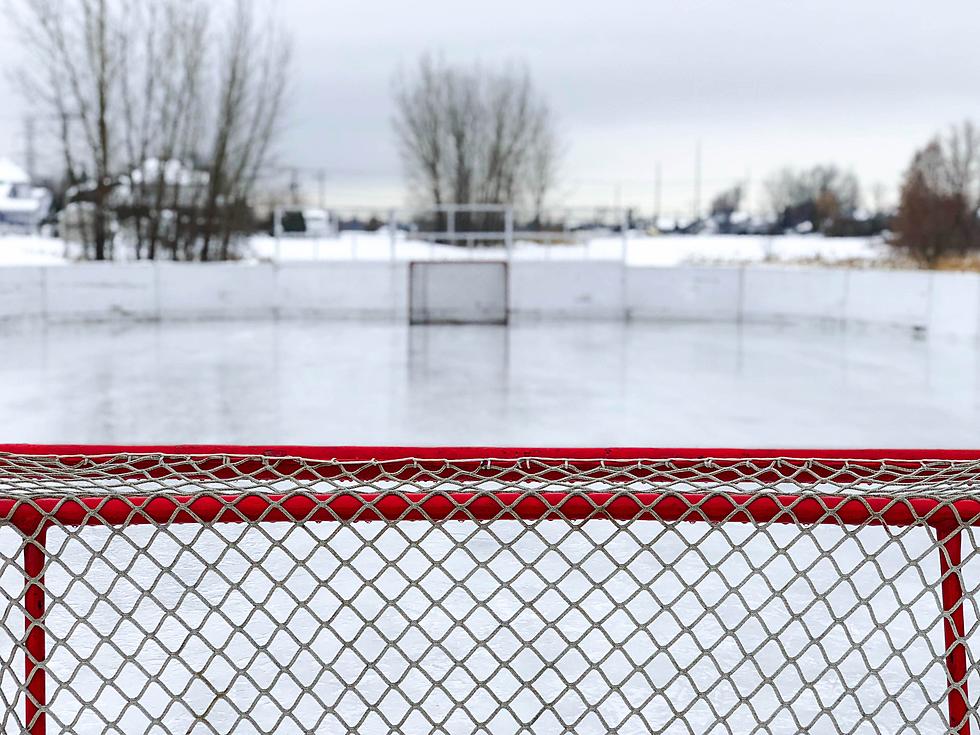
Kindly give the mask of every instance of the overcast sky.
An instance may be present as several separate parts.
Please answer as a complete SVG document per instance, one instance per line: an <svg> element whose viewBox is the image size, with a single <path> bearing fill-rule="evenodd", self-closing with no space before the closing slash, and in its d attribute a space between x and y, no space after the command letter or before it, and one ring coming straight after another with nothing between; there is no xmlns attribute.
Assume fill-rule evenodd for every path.
<svg viewBox="0 0 980 735"><path fill-rule="evenodd" d="M398 68L411 65L424 50L442 54L448 61L491 65L514 61L525 62L555 108L566 147L561 195L569 203L613 204L618 191L623 204L652 207L656 163L662 163L665 207L688 212L693 196L694 150L702 140L704 196L741 178L750 177L757 201L760 181L776 167L834 161L855 171L868 191L877 182L893 190L913 150L937 130L964 117L980 118L980 2L966 0L919 2L908 0L676 0L670 3L656 0L497 0L477 3L417 0L279 0L279 13L295 38L294 78L280 158L283 162L328 169L328 199L344 203L401 202L400 170L391 134L391 79ZM18 155L23 148L22 103L9 92L0 97L0 155ZM0 29L0 66L16 64L17 48L8 31Z"/></svg>

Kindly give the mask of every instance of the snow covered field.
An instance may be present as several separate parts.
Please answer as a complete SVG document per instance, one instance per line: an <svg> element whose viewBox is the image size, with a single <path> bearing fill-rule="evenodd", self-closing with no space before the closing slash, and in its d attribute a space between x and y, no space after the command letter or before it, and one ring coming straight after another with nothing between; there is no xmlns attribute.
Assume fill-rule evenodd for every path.
<svg viewBox="0 0 980 735"><path fill-rule="evenodd" d="M31 265L53 265L66 262L65 257L65 243L59 239L32 235L20 235L0 232L0 266Z"/></svg>
<svg viewBox="0 0 980 735"><path fill-rule="evenodd" d="M773 237L751 236L648 236L632 232L626 240L626 262L630 265L649 265L666 266L684 264L770 262L775 263L820 262L829 264L854 261L872 263L888 256L888 247L876 240L795 235ZM508 257L503 248L465 248L405 239L401 232L393 245L386 231L370 232L348 231L333 239L281 238L278 242L272 237L257 236L252 239L251 253L254 258L289 261L320 260L407 260L477 258L498 259ZM624 240L618 236L597 237L587 243L546 245L528 242L516 242L512 258L531 260L622 260L624 256ZM66 262L64 244L60 240L38 236L4 235L0 232L0 265L40 265Z"/></svg>
<svg viewBox="0 0 980 735"><path fill-rule="evenodd" d="M775 237L749 236L649 236L631 232L625 242L625 259L628 265L666 266L698 263L807 262L876 261L888 255L887 245L863 238L830 238L794 235ZM476 258L499 259L508 257L504 248L467 248L402 239L401 234L393 246L388 233L344 232L338 239L312 240L283 238L277 243L274 238L253 237L253 252L260 258L291 260L383 260L393 258L407 260ZM595 238L587 242L547 245L523 241L515 242L512 258L532 260L624 260L624 239L617 235Z"/></svg>

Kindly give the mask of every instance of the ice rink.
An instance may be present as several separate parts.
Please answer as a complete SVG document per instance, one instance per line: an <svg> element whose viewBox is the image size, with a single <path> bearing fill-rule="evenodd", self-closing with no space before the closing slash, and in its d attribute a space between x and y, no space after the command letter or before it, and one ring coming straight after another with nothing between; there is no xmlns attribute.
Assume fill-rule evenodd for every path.
<svg viewBox="0 0 980 735"><path fill-rule="evenodd" d="M980 444L977 345L967 340L917 338L908 331L692 324L532 323L500 327L412 327L383 323L306 322L148 323L12 327L0 332L0 441L8 442L401 444L842 447L974 447Z"/></svg>
<svg viewBox="0 0 980 735"><path fill-rule="evenodd" d="M526 732L651 732L935 731L943 727L945 675L936 540L925 528L808 528L761 524L503 522L488 524L291 524L52 529L48 541L50 723L56 732L159 732L266 732L391 732ZM681 324L529 323L503 327L409 327L382 323L306 321L51 326L0 332L0 442L601 445L795 447L968 447L978 445L977 346L968 340L925 339L904 331ZM21 588L19 540L9 531L0 583L14 601ZM24 624L17 604L7 604L0 636L12 650ZM968 536L967 594L976 594L976 539ZM13 702L19 660L0 683L0 695ZM15 707L8 707L0 732L20 732ZM966 616L970 639L977 631L972 605Z"/></svg>

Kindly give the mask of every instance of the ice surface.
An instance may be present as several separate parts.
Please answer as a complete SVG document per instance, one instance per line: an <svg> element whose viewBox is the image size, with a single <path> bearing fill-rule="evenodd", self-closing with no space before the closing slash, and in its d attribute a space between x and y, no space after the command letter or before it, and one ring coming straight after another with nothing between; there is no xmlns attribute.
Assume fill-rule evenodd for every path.
<svg viewBox="0 0 980 735"><path fill-rule="evenodd" d="M665 732L940 731L945 711L936 542L925 529L756 528L746 525L541 522L531 530L513 521L494 524L330 524L155 528L52 530L48 543L50 732L389 732L372 706L407 732L434 732L425 718L445 717L445 732L477 732L473 721L507 704L488 732L560 732L569 721L578 733L642 733L662 724ZM237 442L248 443L958 447L978 445L977 345L964 340L916 339L904 332L694 325L530 323L499 327L412 327L379 323L235 322L16 327L0 335L0 442ZM18 538L3 538L4 651L13 650L0 691L10 703L22 666L12 645L21 628ZM968 536L967 594L977 594L976 539ZM0 732L18 732L19 703L8 707ZM399 644L382 656L384 637Z"/></svg>
<svg viewBox="0 0 980 735"><path fill-rule="evenodd" d="M974 447L980 444L977 346L968 340L916 339L904 332L725 325L581 324L528 323L509 327L411 327L382 323L267 322L147 323L111 326L13 327L0 334L0 442L208 442L340 444L428 444L839 447Z"/></svg>

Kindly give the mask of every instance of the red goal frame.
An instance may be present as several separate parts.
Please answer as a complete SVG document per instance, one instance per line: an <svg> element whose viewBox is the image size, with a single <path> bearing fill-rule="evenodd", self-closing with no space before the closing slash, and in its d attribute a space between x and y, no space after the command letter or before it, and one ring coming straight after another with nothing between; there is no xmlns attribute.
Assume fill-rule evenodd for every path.
<svg viewBox="0 0 980 735"><path fill-rule="evenodd" d="M961 528L980 525L980 495L949 500L926 496L822 494L819 499L798 494L683 493L545 492L526 494L512 490L492 493L336 493L328 495L227 494L106 497L33 494L29 500L0 496L0 517L29 538L24 551L26 727L29 735L46 735L44 596L45 535L50 524L121 526L152 523L292 522L406 520L479 520L495 518L503 509L523 519L582 519L601 507L607 517L619 520L860 525L925 525L936 531L939 547L950 727L959 735L970 734L964 611L964 586L957 570L962 562ZM548 469L599 473L606 484L665 479L694 483L707 481L703 472L684 477L684 467L711 461L711 481L738 482L747 466L766 465L766 472L753 474L754 479L775 482L786 478L805 485L834 480L848 482L869 478L899 486L916 481L902 475L924 461L939 462L980 461L979 450L896 450L623 448L290 446L250 445L77 445L0 444L0 480L13 457L56 457L61 466L100 470L123 479L194 477L189 468L218 480L248 472L251 478L272 480L303 468L311 480L344 474L368 482L380 475L428 480L467 480L519 478L531 466L537 478L548 479ZM235 470L228 469L227 459L235 458ZM643 460L643 469L638 474L634 463ZM306 469L305 462L325 462Z"/></svg>

